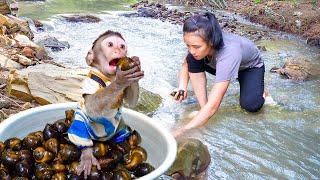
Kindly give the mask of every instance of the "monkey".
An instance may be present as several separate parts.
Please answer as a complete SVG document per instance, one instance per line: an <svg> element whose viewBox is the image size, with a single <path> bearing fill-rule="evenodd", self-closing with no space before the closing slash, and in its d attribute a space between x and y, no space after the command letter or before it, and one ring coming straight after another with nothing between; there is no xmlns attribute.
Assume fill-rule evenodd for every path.
<svg viewBox="0 0 320 180"><path fill-rule="evenodd" d="M123 70L117 66L120 59L127 56L127 45L122 35L118 32L108 30L99 36L93 43L92 47L88 52L85 59L87 63L91 68L87 78L83 82L82 91L83 89L83 97L75 111L74 119L68 131L68 137L70 141L81 149L81 153L80 162L77 168L77 173L79 176L83 172L85 179L91 172L91 167L95 166L100 170L100 165L98 161L93 155L92 148L93 144L93 140L101 141L105 141L113 138L120 142L131 133L126 128L121 115L121 107L124 99L130 107L138 102L139 93L139 86L138 81L144 76L144 72L142 71L139 58L135 56L131 57L131 63L128 70Z"/></svg>

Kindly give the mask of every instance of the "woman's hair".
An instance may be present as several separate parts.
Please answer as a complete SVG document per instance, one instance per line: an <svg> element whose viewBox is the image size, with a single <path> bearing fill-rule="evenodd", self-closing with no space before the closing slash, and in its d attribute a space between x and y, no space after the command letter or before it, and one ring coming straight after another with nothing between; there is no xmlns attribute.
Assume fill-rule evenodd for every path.
<svg viewBox="0 0 320 180"><path fill-rule="evenodd" d="M205 12L207 13L195 15L191 17L186 20L183 26L183 33L198 32L201 37L207 42L211 44L216 51L220 50L224 45L221 28L214 14L213 14L209 12Z"/></svg>
<svg viewBox="0 0 320 180"><path fill-rule="evenodd" d="M124 40L125 41L122 35L118 32L113 31L109 30L107 30L107 31L100 35L99 36L93 43L92 48L93 49L98 40L102 38L104 39L109 37L112 36L116 36Z"/></svg>

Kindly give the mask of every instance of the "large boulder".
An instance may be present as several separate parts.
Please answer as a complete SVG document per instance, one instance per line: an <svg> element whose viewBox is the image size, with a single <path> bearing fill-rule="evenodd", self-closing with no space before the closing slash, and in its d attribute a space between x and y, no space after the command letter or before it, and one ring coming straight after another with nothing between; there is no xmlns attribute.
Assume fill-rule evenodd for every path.
<svg viewBox="0 0 320 180"><path fill-rule="evenodd" d="M192 138L185 138L181 139L177 139L178 143L177 155L173 165L172 164L171 168L165 173L175 179L206 179L207 174L207 170L211 160L210 154L206 145L203 144L200 140Z"/></svg>

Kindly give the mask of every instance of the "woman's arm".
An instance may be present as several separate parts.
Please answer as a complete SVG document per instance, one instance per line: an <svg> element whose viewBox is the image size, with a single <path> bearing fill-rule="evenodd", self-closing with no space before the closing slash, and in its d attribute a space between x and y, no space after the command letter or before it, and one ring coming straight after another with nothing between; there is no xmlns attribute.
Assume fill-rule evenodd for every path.
<svg viewBox="0 0 320 180"><path fill-rule="evenodd" d="M186 59L184 59L184 61L181 67L181 69L178 75L178 81L179 79L178 85L178 89L180 90L184 90L184 92L183 96L181 96L178 100L178 92L174 98L176 100L180 102L185 99L186 99L187 95L187 89L189 78L188 69L188 65Z"/></svg>
<svg viewBox="0 0 320 180"><path fill-rule="evenodd" d="M173 132L173 136L176 137L182 134L188 130L199 127L205 124L215 113L218 109L225 94L229 85L230 81L226 81L224 82L216 83L213 87L210 93L208 98L208 102L203 106L197 114L191 121L181 128L176 130Z"/></svg>
<svg viewBox="0 0 320 180"><path fill-rule="evenodd" d="M207 83L206 76L205 72L200 72L198 73L189 73L189 74L193 89L197 98L199 104L201 108L207 103L207 87L206 89Z"/></svg>

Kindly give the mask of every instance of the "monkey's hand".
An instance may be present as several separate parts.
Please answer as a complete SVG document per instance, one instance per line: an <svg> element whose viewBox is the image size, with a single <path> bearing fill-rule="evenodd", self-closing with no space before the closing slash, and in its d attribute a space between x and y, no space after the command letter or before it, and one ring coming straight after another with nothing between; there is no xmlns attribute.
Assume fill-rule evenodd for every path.
<svg viewBox="0 0 320 180"><path fill-rule="evenodd" d="M141 71L141 64L139 59L140 58L136 56L132 56L131 58L138 67L138 71Z"/></svg>
<svg viewBox="0 0 320 180"><path fill-rule="evenodd" d="M114 81L118 86L123 87L125 88L129 86L133 83L135 83L139 81L144 75L144 73L145 72L141 71L140 65L140 61L138 60L139 63L134 63L129 70L123 71L122 71L118 68L117 68L115 81Z"/></svg>
<svg viewBox="0 0 320 180"><path fill-rule="evenodd" d="M92 151L93 151L91 147L86 147L88 148L83 149L81 154L80 163L77 167L77 174L80 176L83 171L85 180L89 174L90 176L92 165L98 166L97 167L98 171L99 170L101 169L100 165L98 161L94 156Z"/></svg>

